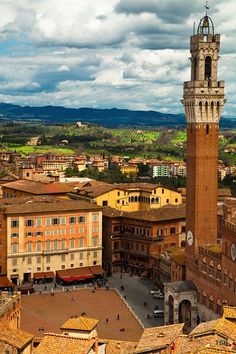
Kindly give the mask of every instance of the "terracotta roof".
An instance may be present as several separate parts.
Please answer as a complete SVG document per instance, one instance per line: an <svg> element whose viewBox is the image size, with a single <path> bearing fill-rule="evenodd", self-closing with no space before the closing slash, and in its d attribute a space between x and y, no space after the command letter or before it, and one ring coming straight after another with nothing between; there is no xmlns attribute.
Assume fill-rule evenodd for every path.
<svg viewBox="0 0 236 354"><path fill-rule="evenodd" d="M32 340L34 336L33 335L29 333L18 329L19 330L16 330L8 328L1 326L0 329L0 342L4 342L9 344L16 348L20 349L23 347Z"/></svg>
<svg viewBox="0 0 236 354"><path fill-rule="evenodd" d="M136 350L135 348L135 353L143 353L158 349L165 348L171 345L182 332L184 324L175 324L173 325L162 326L160 327L146 328L143 333L139 341Z"/></svg>
<svg viewBox="0 0 236 354"><path fill-rule="evenodd" d="M55 194L68 193L74 190L73 189L72 187L65 183L56 182L50 183L38 182L40 181L25 180L21 179L23 180L19 180L4 184L3 188L8 188L25 192L37 195L48 194Z"/></svg>
<svg viewBox="0 0 236 354"><path fill-rule="evenodd" d="M62 354L66 353L71 354L88 354L93 346L96 340L87 340L79 338L71 337L67 335L53 334L45 334L45 337L41 341L37 348L33 350L33 354Z"/></svg>
<svg viewBox="0 0 236 354"><path fill-rule="evenodd" d="M112 208L108 207L104 207L103 210L103 214L104 216L113 217L126 217L131 219L135 219L155 222L156 221L161 221L177 219L184 219L186 215L186 209L184 205L179 205L181 206L172 206L164 207L156 209L152 209L147 211L143 211L127 212L120 210L116 210Z"/></svg>
<svg viewBox="0 0 236 354"><path fill-rule="evenodd" d="M0 211L6 214L24 214L31 213L29 214L38 213L63 211L96 210L101 210L102 208L96 205L82 200L78 200L60 199L61 198L43 196L39 197L35 197L31 196L33 197L19 198L0 199ZM24 207L21 206L24 205Z"/></svg>
<svg viewBox="0 0 236 354"><path fill-rule="evenodd" d="M117 354L133 354L138 343L136 342L123 341L106 339L102 339L98 341L106 344L106 353Z"/></svg>
<svg viewBox="0 0 236 354"><path fill-rule="evenodd" d="M81 317L73 318L72 318L68 320L62 325L61 330L69 330L88 331L92 331L97 325L99 321L96 319L80 316Z"/></svg>
<svg viewBox="0 0 236 354"><path fill-rule="evenodd" d="M226 348L229 349L229 347L226 347L222 345L217 345L217 341L222 339L222 337L220 337L214 334L214 335L210 334L212 335L207 335L196 338L191 338L190 336L184 335L180 335L175 342L176 347L175 348L174 353L177 354L181 354L210 353L227 353ZM214 349L213 351L208 352L209 348ZM214 350L215 350L218 349L218 352Z"/></svg>
<svg viewBox="0 0 236 354"><path fill-rule="evenodd" d="M211 334L215 334L215 333L226 338L233 339L231 340L236 341L236 324L229 320L223 317L222 318L207 322L201 323L195 328L191 331L190 336L195 337L206 335L207 333Z"/></svg>

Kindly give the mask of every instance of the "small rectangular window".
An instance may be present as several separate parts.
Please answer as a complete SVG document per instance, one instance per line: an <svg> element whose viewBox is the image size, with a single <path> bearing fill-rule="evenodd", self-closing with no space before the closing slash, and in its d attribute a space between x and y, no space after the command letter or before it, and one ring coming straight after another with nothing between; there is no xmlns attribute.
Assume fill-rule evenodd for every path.
<svg viewBox="0 0 236 354"><path fill-rule="evenodd" d="M12 253L17 253L18 251L18 244L12 244Z"/></svg>
<svg viewBox="0 0 236 354"><path fill-rule="evenodd" d="M61 217L61 224L64 225L66 224L66 217Z"/></svg>
<svg viewBox="0 0 236 354"><path fill-rule="evenodd" d="M50 263L50 256L46 256L46 262L49 263Z"/></svg>
<svg viewBox="0 0 236 354"><path fill-rule="evenodd" d="M79 257L80 255L80 260L83 260L83 252L80 252Z"/></svg>
<svg viewBox="0 0 236 354"><path fill-rule="evenodd" d="M37 218L36 221L36 226L39 226L37 227L42 226L42 219L41 218Z"/></svg>
<svg viewBox="0 0 236 354"><path fill-rule="evenodd" d="M53 230L53 235L56 236L60 233L59 232L56 228L56 230Z"/></svg>
<svg viewBox="0 0 236 354"><path fill-rule="evenodd" d="M51 231L50 230L46 230L45 233L46 236L50 236L51 235Z"/></svg>
<svg viewBox="0 0 236 354"><path fill-rule="evenodd" d="M79 229L79 233L84 233L84 227L80 227Z"/></svg>
<svg viewBox="0 0 236 354"><path fill-rule="evenodd" d="M19 226L19 220L12 220L11 223L11 227L14 228L20 227Z"/></svg>
<svg viewBox="0 0 236 354"><path fill-rule="evenodd" d="M97 222L98 220L98 214L93 214L92 219L93 222Z"/></svg>
<svg viewBox="0 0 236 354"><path fill-rule="evenodd" d="M93 257L96 258L97 258L97 251L94 251L93 253Z"/></svg>
<svg viewBox="0 0 236 354"><path fill-rule="evenodd" d="M41 257L37 257L37 263L40 264L41 262Z"/></svg>
<svg viewBox="0 0 236 354"><path fill-rule="evenodd" d="M32 264L32 258L30 257L27 258L27 263L28 265Z"/></svg>
<svg viewBox="0 0 236 354"><path fill-rule="evenodd" d="M76 217L73 216L69 218L69 223L71 224L75 224L76 222Z"/></svg>
<svg viewBox="0 0 236 354"><path fill-rule="evenodd" d="M34 221L35 220L30 219L26 220L26 226L29 227L33 227L34 225Z"/></svg>
<svg viewBox="0 0 236 354"><path fill-rule="evenodd" d="M11 236L11 238L18 238L19 237L19 233L12 233Z"/></svg>
<svg viewBox="0 0 236 354"><path fill-rule="evenodd" d="M65 235L66 233L66 229L61 229L60 231L61 235Z"/></svg>
<svg viewBox="0 0 236 354"><path fill-rule="evenodd" d="M85 221L85 217L83 216L79 216L78 220L80 224L81 223L84 223Z"/></svg>
<svg viewBox="0 0 236 354"><path fill-rule="evenodd" d="M46 226L50 226L51 224L51 219L50 218L46 218Z"/></svg>
<svg viewBox="0 0 236 354"><path fill-rule="evenodd" d="M65 261L65 254L62 254L61 257L61 261Z"/></svg>
<svg viewBox="0 0 236 354"><path fill-rule="evenodd" d="M59 225L60 221L60 219L58 218L53 218L52 221L52 225Z"/></svg>

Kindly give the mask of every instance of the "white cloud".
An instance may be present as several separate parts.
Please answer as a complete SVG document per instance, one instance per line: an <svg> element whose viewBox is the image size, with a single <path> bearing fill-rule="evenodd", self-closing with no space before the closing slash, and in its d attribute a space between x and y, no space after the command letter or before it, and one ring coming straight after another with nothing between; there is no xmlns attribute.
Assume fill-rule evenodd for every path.
<svg viewBox="0 0 236 354"><path fill-rule="evenodd" d="M204 13L202 0L197 0L193 3L188 0L179 1L173 0L14 0L1 0L0 5L1 18L0 25L0 37L7 42L2 41L2 52L0 58L0 99L15 103L36 105L53 104L70 106L115 107L135 109L152 109L174 113L183 112L181 101L183 81L190 80L189 39L194 21L198 22ZM234 14L236 10L236 3L232 0L223 1L215 0L210 9L217 33L222 33L222 47L219 78L226 80L226 90L228 101L224 114L233 115L235 111L236 88L235 83L236 72L235 65L236 56L235 25Z"/></svg>

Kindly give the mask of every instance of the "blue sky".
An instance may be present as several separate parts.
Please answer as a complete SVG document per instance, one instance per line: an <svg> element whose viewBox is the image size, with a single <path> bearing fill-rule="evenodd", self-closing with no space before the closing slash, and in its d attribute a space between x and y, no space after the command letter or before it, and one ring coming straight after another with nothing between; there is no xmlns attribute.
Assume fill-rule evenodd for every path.
<svg viewBox="0 0 236 354"><path fill-rule="evenodd" d="M0 0L0 101L25 105L39 106L51 104L70 107L119 108L150 110L174 113L184 112L181 102L183 81L190 80L189 37L192 32L194 22L198 23L204 13L204 1L176 0ZM236 65L235 17L236 5L235 0L213 0L208 2L210 7L209 14L213 20L216 33L221 33L221 53L219 79L226 81L226 89L227 103L224 110L224 115L236 117L236 85Z"/></svg>

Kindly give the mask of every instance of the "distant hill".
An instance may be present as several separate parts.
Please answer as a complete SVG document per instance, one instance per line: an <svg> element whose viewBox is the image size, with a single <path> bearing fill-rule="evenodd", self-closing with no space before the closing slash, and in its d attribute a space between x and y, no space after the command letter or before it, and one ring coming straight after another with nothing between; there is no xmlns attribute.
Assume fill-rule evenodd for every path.
<svg viewBox="0 0 236 354"><path fill-rule="evenodd" d="M133 111L126 109L118 109L114 108L110 109L77 108L68 108L57 106L31 107L27 106L22 106L4 103L0 103L0 121L9 120L40 120L46 123L65 123L75 121L79 121L98 124L99 125L112 128L117 127L158 127L163 126L170 127L185 126L186 124L184 114L174 114L168 113L166 114L155 111ZM225 118L221 120L221 128L236 128L236 119Z"/></svg>

